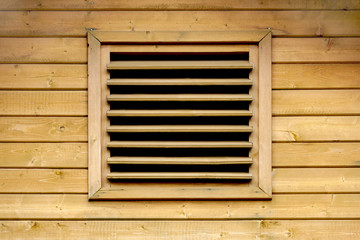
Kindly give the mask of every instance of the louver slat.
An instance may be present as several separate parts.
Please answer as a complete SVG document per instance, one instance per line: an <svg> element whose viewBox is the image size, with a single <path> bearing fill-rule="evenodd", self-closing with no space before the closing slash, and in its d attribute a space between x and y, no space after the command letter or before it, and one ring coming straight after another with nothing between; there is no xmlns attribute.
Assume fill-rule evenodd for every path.
<svg viewBox="0 0 360 240"><path fill-rule="evenodd" d="M107 117L183 117L216 116L252 116L252 112L247 110L191 110L184 109L180 110L111 110L107 112Z"/></svg>
<svg viewBox="0 0 360 240"><path fill-rule="evenodd" d="M135 164L152 165L150 164L159 165L188 165L192 164L201 165L208 165L237 164L252 164L252 158L242 157L132 157L126 156L124 157L111 157L107 159L107 164Z"/></svg>
<svg viewBox="0 0 360 240"><path fill-rule="evenodd" d="M110 179L221 179L225 180L230 179L251 179L251 173L230 172L222 173L224 172L217 173L219 172L127 172L121 173L115 172L117 173L112 173L108 174L107 178Z"/></svg>
<svg viewBox="0 0 360 240"><path fill-rule="evenodd" d="M107 147L112 148L252 148L252 143L245 141L111 141L107 143Z"/></svg>
<svg viewBox="0 0 360 240"><path fill-rule="evenodd" d="M156 79L150 78L152 79L110 79L106 82L108 86L135 85L147 85L151 86L158 85L193 85L197 86L206 85L224 85L245 86L251 86L252 84L252 80L248 79L235 79L237 78L229 79L175 79L177 78L171 79Z"/></svg>
<svg viewBox="0 0 360 240"><path fill-rule="evenodd" d="M253 101L252 97L248 94L110 94L107 98L108 101L164 101Z"/></svg>
<svg viewBox="0 0 360 240"><path fill-rule="evenodd" d="M107 132L251 132L252 130L251 126L235 125L129 125L124 125L122 126L118 125L110 126L107 128Z"/></svg>
<svg viewBox="0 0 360 240"><path fill-rule="evenodd" d="M164 69L168 69L172 70L179 69L251 69L254 67L247 61L114 61L107 65L108 70L141 70Z"/></svg>

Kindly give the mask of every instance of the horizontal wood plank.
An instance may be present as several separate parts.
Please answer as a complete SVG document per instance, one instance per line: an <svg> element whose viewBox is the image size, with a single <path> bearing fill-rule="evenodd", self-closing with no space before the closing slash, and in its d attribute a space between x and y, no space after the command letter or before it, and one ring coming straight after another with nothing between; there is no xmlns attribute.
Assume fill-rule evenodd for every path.
<svg viewBox="0 0 360 240"><path fill-rule="evenodd" d="M234 53L241 54L248 53L251 45L239 44L239 42L258 42L270 31L266 31L218 31L214 32L198 31L148 31L131 32L127 31L109 31L105 32L101 31L91 32L94 36L105 42L122 43L126 43L121 45L119 44L109 45L109 51L113 53L127 53L131 52L142 53L146 52L153 53L190 53ZM135 45L129 44L130 42L141 43ZM178 44L178 42L186 42L189 44ZM166 44L159 44L159 43L168 41ZM206 44L197 44L206 42ZM222 44L218 43L221 41Z"/></svg>
<svg viewBox="0 0 360 240"><path fill-rule="evenodd" d="M360 88L360 64L272 64L272 88L275 89L337 89L335 88L347 89Z"/></svg>
<svg viewBox="0 0 360 240"><path fill-rule="evenodd" d="M151 78L153 79L111 79L107 81L107 85L111 86L134 85L144 85L148 86L148 85L152 86L161 85L171 85L169 86L176 85L174 86L180 85L184 85L189 86L193 85L197 86L202 85L229 85L242 86L244 85L251 86L253 82L249 79L233 79L235 78L228 79L224 78L224 79L182 79L157 79Z"/></svg>
<svg viewBox="0 0 360 240"><path fill-rule="evenodd" d="M273 169L273 192L276 193L348 193L360 193L360 168L298 168L284 169ZM316 155L313 156L316 160Z"/></svg>
<svg viewBox="0 0 360 240"><path fill-rule="evenodd" d="M44 115L53 116L87 116L87 91L0 91L0 116L22 115L26 116L27 115L40 116Z"/></svg>
<svg viewBox="0 0 360 240"><path fill-rule="evenodd" d="M360 193L360 168L277 168L273 170L273 193L279 194L280 193ZM80 170L70 169L0 169L0 193L87 193L87 170L79 169ZM184 173L178 172L174 173L160 172L112 172L107 175L107 179L251 179L251 174L238 172L198 172L188 172ZM162 191L166 191L165 185ZM186 186L182 185L183 189Z"/></svg>
<svg viewBox="0 0 360 240"><path fill-rule="evenodd" d="M252 127L245 125L114 125L107 127L107 132L252 132Z"/></svg>
<svg viewBox="0 0 360 240"><path fill-rule="evenodd" d="M1 54L0 59L0 63L87 63L87 50L86 39L82 38L0 38L0 50Z"/></svg>
<svg viewBox="0 0 360 240"><path fill-rule="evenodd" d="M243 179L248 180L252 178L251 174L247 173L231 172L125 172L112 172L106 175L109 180L116 179Z"/></svg>
<svg viewBox="0 0 360 240"><path fill-rule="evenodd" d="M111 157L107 159L107 164L147 164L160 165L164 164L171 165L189 165L193 164L198 165L212 165L235 164L252 164L252 158L242 157L132 157L126 156L124 157Z"/></svg>
<svg viewBox="0 0 360 240"><path fill-rule="evenodd" d="M254 67L247 61L227 61L222 61L113 61L108 64L107 67L108 70L130 70L128 69L137 70L155 70L160 69L158 70L185 69L251 69Z"/></svg>
<svg viewBox="0 0 360 240"><path fill-rule="evenodd" d="M272 111L273 115L360 115L360 90L274 90L272 93Z"/></svg>
<svg viewBox="0 0 360 240"><path fill-rule="evenodd" d="M360 219L360 194L275 194L270 201L193 201L88 201L88 195L82 194L0 194L0 218L6 220L14 219L18 220L25 219L27 220L32 219L99 219L134 219L184 219L225 219L229 220L244 219L347 219Z"/></svg>
<svg viewBox="0 0 360 240"><path fill-rule="evenodd" d="M340 142L336 143L272 143L272 161L273 167L360 167L360 143L349 143Z"/></svg>
<svg viewBox="0 0 360 240"><path fill-rule="evenodd" d="M66 169L68 170L60 169L35 169L37 170L29 169L0 169L0 193L25 193L29 192L48 193L87 193L87 170L80 170Z"/></svg>
<svg viewBox="0 0 360 240"><path fill-rule="evenodd" d="M275 63L313 63L317 62L338 63L349 63L360 62L360 38L298 38L294 39L286 38L273 39L272 45L273 43L272 61Z"/></svg>
<svg viewBox="0 0 360 240"><path fill-rule="evenodd" d="M0 117L0 142L72 142L87 141L87 118L83 117Z"/></svg>
<svg viewBox="0 0 360 240"><path fill-rule="evenodd" d="M126 240L134 240L138 239L140 234L142 240L151 240L170 235L172 240L184 240L184 232L188 238L194 240L215 240L222 236L226 236L226 240L256 240L262 238L267 240L271 239L286 240L290 237L294 240L307 240L311 239L324 240L334 239L341 240L357 240L360 235L359 225L360 220L244 220L222 221L210 220L196 221L171 221L167 220L150 221L112 220L88 221L84 220L70 221L39 221L35 220L31 221L8 221L4 220L0 222L3 230L2 234L5 239L52 240L59 239L59 237L66 239L111 239L114 235Z"/></svg>
<svg viewBox="0 0 360 240"><path fill-rule="evenodd" d="M360 116L346 116L342 117L338 116L331 116L329 117L274 117L272 123L272 137L273 141L285 142L320 141L360 141L360 131L356 130L360 128Z"/></svg>
<svg viewBox="0 0 360 240"><path fill-rule="evenodd" d="M130 2L123 0L119 0L115 2L110 0L95 0L91 2L77 0L73 1L67 0L63 1L57 0L44 0L40 3L35 0L29 0L22 4L16 1L7 0L0 3L0 10L312 10L316 9L323 10L345 10L360 9L359 2L355 0L345 1L329 1L325 0L313 1L286 0L266 1L261 1L245 0L241 1L233 0L227 0L225 3L221 0L199 0L195 2L188 0L171 0L166 2L166 5L163 0L154 0L150 1L138 0Z"/></svg>
<svg viewBox="0 0 360 240"><path fill-rule="evenodd" d="M55 221L8 221L4 220L0 222L3 230L2 234L5 239L52 240L61 237L65 239L110 239L114 236L121 236L121 239L128 240L134 240L138 239L140 235L143 240L151 240L170 235L172 240L184 240L184 232L188 238L194 240L199 240L204 239L211 240L215 240L222 236L226 236L226 240L235 240L240 239L244 240L271 239L285 240L290 238L294 240L307 240L311 239L324 240L334 239L341 240L357 240L360 234L359 226L360 220L260 220L206 221L166 221L162 220L154 221L134 221L124 220L118 221L112 220L88 221L84 220L70 221L63 221L59 220Z"/></svg>
<svg viewBox="0 0 360 240"><path fill-rule="evenodd" d="M107 98L108 101L251 101L254 99L248 94L110 94Z"/></svg>
<svg viewBox="0 0 360 240"><path fill-rule="evenodd" d="M87 89L87 66L83 64L0 64L0 89L42 89L54 89L59 90L63 89L82 90Z"/></svg>
<svg viewBox="0 0 360 240"><path fill-rule="evenodd" d="M359 11L240 11L148 11L95 11L91 12L83 11L56 11L52 12L42 11L35 11L31 12L23 11L3 11L0 17L0 22L4 23L0 27L0 36L80 36L84 37L89 29L105 31L229 31L242 30L240 31L265 30L272 29L273 36L360 36L359 21Z"/></svg>
<svg viewBox="0 0 360 240"><path fill-rule="evenodd" d="M87 143L0 143L0 167L38 168L87 168Z"/></svg>
<svg viewBox="0 0 360 240"><path fill-rule="evenodd" d="M122 117L126 116L130 117L154 117L158 116L175 117L184 117L189 116L187 117L202 116L252 116L252 112L245 110L190 110L186 109L178 110L161 110L158 109L154 110L111 110L107 111L107 116L112 116Z"/></svg>

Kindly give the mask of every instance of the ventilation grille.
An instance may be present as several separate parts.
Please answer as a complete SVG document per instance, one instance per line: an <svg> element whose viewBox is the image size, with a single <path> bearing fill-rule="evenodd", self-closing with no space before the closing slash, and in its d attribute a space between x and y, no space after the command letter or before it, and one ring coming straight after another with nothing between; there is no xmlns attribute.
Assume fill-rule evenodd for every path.
<svg viewBox="0 0 360 240"><path fill-rule="evenodd" d="M252 163L252 159L249 155L252 145L248 138L253 130L249 123L253 114L249 107L253 99L249 92L252 85L249 75L252 69L248 53L110 53L110 62L107 66L111 78L107 81L109 95L106 97L110 108L107 112L109 123L107 130L110 137L107 146L110 152L110 156L107 160L110 170L107 177L110 181L125 182L157 182L168 181L184 182L188 181L209 182L249 182L252 176L248 169Z"/></svg>

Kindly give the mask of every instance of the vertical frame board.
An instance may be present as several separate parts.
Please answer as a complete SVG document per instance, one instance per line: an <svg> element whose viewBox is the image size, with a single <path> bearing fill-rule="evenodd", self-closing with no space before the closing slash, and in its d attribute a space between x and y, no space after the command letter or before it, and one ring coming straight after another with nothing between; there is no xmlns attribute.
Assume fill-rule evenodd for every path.
<svg viewBox="0 0 360 240"><path fill-rule="evenodd" d="M271 199L271 80L271 35L270 31L232 32L101 32L93 31L88 33L89 53L88 61L89 85L89 179L89 199L158 199L160 194L160 199ZM257 102L252 108L256 109L257 115L254 125L258 126L257 142L258 154L257 161L252 172L256 173L255 180L241 186L236 184L208 185L202 187L177 184L157 186L153 184L126 184L120 188L113 188L104 175L110 170L106 163L106 159L109 154L105 144L107 136L105 130L108 123L105 107L108 103L104 100L108 90L105 83L110 74L99 66L108 64L109 48L115 44L164 44L201 44L205 43L220 44L250 44L250 59L257 65L258 71L253 77L257 78L256 85L252 91L258 96ZM256 57L252 55L252 51L258 53ZM144 192L150 193L144 196ZM216 192L215 196L212 192Z"/></svg>

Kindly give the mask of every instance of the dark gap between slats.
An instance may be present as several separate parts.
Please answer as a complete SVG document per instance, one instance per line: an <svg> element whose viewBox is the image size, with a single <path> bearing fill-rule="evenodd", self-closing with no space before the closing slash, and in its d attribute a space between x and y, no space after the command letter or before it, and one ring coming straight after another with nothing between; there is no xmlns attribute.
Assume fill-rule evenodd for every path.
<svg viewBox="0 0 360 240"><path fill-rule="evenodd" d="M229 132L221 133L215 133L189 132L183 133L185 132L156 132L144 133L109 133L111 141L249 141L249 133L227 133Z"/></svg>
<svg viewBox="0 0 360 240"><path fill-rule="evenodd" d="M132 109L201 109L222 110L249 110L249 102L243 101L201 101L128 101L122 101L120 102L109 102L111 110Z"/></svg>
<svg viewBox="0 0 360 240"><path fill-rule="evenodd" d="M110 86L110 94L198 94L196 93L203 94L209 93L212 94L249 94L249 90L250 86L214 86L204 86Z"/></svg>
<svg viewBox="0 0 360 240"><path fill-rule="evenodd" d="M110 60L113 61L157 61L155 60L162 61L169 61L176 60L180 61L193 60L249 60L249 53L232 52L224 53L225 52L216 53L206 52L202 53L196 52L192 53L178 52L154 52L156 53L148 52L127 52L121 53L112 52L110 55Z"/></svg>
<svg viewBox="0 0 360 240"><path fill-rule="evenodd" d="M110 125L169 125L249 125L249 121L250 117L243 116L245 117L109 117L110 121Z"/></svg>
<svg viewBox="0 0 360 240"><path fill-rule="evenodd" d="M132 157L136 156L140 157L151 156L156 157L154 156L161 157L213 157L217 156L230 157L249 157L249 149L245 148L110 148L110 153L112 157L116 157L127 156Z"/></svg>

